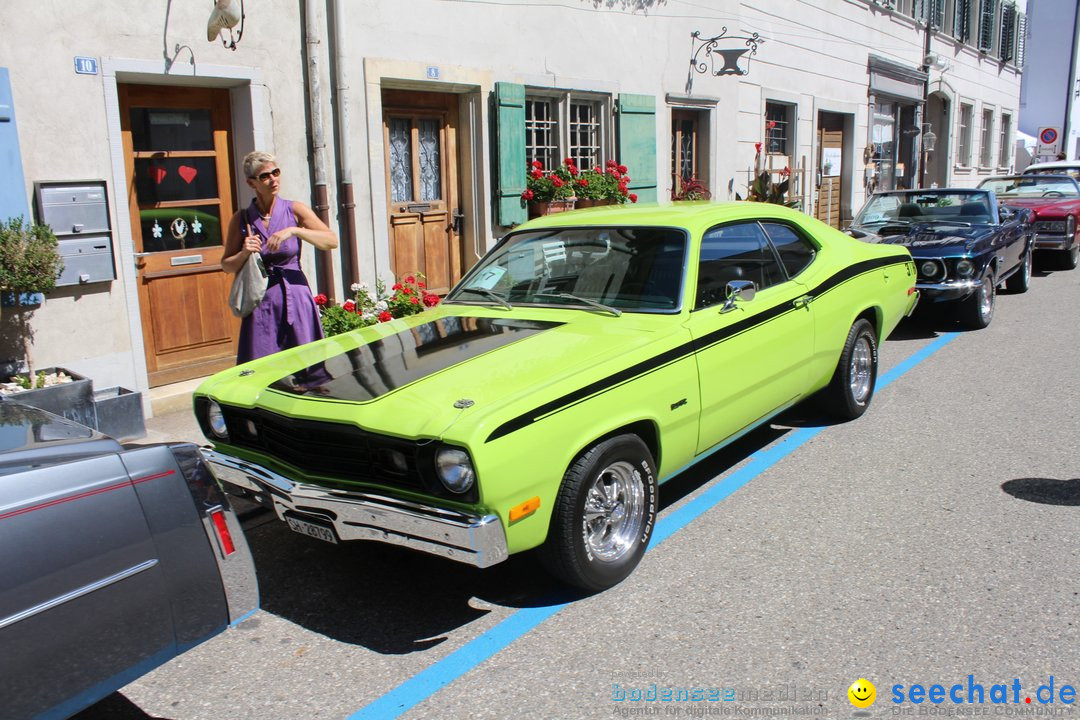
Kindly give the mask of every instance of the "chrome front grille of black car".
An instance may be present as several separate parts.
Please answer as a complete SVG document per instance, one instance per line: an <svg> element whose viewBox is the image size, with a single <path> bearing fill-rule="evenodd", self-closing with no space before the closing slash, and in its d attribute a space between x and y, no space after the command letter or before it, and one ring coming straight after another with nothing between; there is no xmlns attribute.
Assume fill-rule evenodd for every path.
<svg viewBox="0 0 1080 720"><path fill-rule="evenodd" d="M419 468L422 452L417 443L368 432L356 427L342 424L291 418L262 410L239 408L223 405L222 410L228 430L230 444L263 453L311 475L354 481L398 485L430 492L430 483L425 483Z"/></svg>

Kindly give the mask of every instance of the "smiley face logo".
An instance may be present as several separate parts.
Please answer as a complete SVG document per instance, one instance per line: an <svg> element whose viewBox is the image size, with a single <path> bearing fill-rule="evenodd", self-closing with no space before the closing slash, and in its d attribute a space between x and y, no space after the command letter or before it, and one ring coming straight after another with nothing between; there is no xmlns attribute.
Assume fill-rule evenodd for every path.
<svg viewBox="0 0 1080 720"><path fill-rule="evenodd" d="M849 687L848 692L849 701L857 708L866 708L873 704L876 698L876 690L875 686L864 678L860 678Z"/></svg>

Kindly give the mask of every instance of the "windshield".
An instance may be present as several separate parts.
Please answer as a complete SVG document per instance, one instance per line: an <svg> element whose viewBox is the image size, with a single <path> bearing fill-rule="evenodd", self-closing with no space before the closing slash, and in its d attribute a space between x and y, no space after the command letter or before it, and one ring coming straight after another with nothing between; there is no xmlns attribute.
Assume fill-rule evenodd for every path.
<svg viewBox="0 0 1080 720"><path fill-rule="evenodd" d="M680 307L686 244L686 231L670 228L643 227L581 227L527 231L514 234L494 249L447 297L448 302L491 304L505 307L523 304L575 306L597 311L599 304L608 308L632 311L653 311L674 310Z"/></svg>
<svg viewBox="0 0 1080 720"><path fill-rule="evenodd" d="M1074 180L1066 176L1030 175L989 179L980 183L979 188L993 190L998 197L1007 198L1080 197L1080 188Z"/></svg>
<svg viewBox="0 0 1080 720"><path fill-rule="evenodd" d="M885 193L872 196L855 219L855 226L880 225L891 223L911 224L922 222L941 222L945 223L984 224L993 223L989 193L969 191L913 191L898 193Z"/></svg>

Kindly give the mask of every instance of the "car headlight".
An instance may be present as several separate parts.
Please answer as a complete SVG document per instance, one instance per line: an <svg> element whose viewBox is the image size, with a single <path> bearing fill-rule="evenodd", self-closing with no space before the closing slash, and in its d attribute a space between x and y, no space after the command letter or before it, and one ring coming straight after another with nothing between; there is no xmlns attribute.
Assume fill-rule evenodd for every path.
<svg viewBox="0 0 1080 720"><path fill-rule="evenodd" d="M436 452L435 463L438 477L447 490L456 494L462 494L468 492L475 483L475 472L468 453L461 449L445 447Z"/></svg>
<svg viewBox="0 0 1080 720"><path fill-rule="evenodd" d="M936 279L940 274L940 266L935 260L926 260L921 263L919 267L919 275L928 279Z"/></svg>
<svg viewBox="0 0 1080 720"><path fill-rule="evenodd" d="M963 277L969 277L975 272L975 264L971 259L963 258L958 261L956 265L956 270L959 275Z"/></svg>
<svg viewBox="0 0 1080 720"><path fill-rule="evenodd" d="M207 425L214 436L220 439L228 439L228 430L220 405L211 399L207 404L206 417Z"/></svg>

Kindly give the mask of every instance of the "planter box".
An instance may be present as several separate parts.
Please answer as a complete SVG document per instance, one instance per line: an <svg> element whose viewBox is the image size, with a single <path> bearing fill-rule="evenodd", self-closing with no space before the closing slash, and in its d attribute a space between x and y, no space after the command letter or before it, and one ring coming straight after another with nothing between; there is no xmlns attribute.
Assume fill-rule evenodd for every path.
<svg viewBox="0 0 1080 720"><path fill-rule="evenodd" d="M6 394L5 399L21 403L47 411L90 427L95 427L96 417L93 397L92 380L62 368L45 368L41 370L47 374L60 370L72 378L71 382L42 388L38 388Z"/></svg>
<svg viewBox="0 0 1080 720"><path fill-rule="evenodd" d="M573 210L575 206L575 200L554 200L550 201L528 201L528 215L530 219L533 218L556 213Z"/></svg>
<svg viewBox="0 0 1080 720"><path fill-rule="evenodd" d="M122 441L137 439L145 436L146 432L141 393L117 386L93 391L93 397L96 419L95 427L98 431Z"/></svg>

